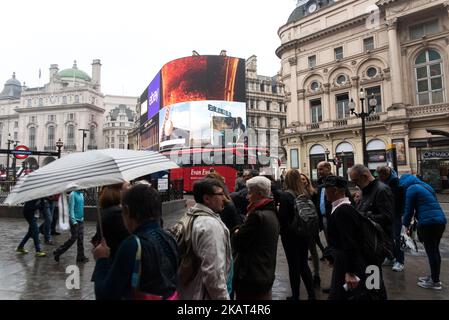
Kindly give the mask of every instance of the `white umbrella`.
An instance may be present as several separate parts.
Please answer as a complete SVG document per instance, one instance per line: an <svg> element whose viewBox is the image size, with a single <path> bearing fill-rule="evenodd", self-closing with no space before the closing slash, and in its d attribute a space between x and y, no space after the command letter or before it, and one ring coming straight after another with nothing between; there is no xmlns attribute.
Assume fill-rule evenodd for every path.
<svg viewBox="0 0 449 320"><path fill-rule="evenodd" d="M22 178L18 182L14 187L6 199L5 204L12 205L39 198L70 191L119 183L132 180L142 176L156 172L178 167L175 163L171 161L166 157L157 152L151 151L141 151L117 149L104 149L71 154L58 159Z"/></svg>

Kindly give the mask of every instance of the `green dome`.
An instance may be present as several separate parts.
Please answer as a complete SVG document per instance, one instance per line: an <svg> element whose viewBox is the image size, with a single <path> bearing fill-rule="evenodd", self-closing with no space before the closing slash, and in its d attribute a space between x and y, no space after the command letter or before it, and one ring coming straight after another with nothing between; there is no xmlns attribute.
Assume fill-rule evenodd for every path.
<svg viewBox="0 0 449 320"><path fill-rule="evenodd" d="M61 78L68 78L72 79L74 78L81 79L87 81L91 81L91 79L89 75L85 72L77 68L76 61L75 62L72 68L68 69L65 69L58 72L58 76Z"/></svg>

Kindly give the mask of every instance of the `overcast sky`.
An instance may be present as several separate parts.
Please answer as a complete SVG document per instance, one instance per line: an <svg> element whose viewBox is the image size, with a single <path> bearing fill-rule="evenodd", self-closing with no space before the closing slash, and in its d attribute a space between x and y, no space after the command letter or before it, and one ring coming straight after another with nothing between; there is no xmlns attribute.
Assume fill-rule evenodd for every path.
<svg viewBox="0 0 449 320"><path fill-rule="evenodd" d="M296 4L296 0L193 0L189 1L173 0L152 1L146 0L9 0L1 2L0 21L0 91L14 71L18 80L30 87L41 85L48 82L50 64L58 64L60 70L71 67L76 59L79 68L91 75L91 64L93 59L102 59L102 93L109 94L139 96L159 69L168 61L190 55L193 49L202 54L218 54L224 48L229 55L246 59L254 54L258 57L258 74L272 76L280 70L280 63L274 52L280 44L276 31L285 23ZM43 71L39 81L39 69Z"/></svg>

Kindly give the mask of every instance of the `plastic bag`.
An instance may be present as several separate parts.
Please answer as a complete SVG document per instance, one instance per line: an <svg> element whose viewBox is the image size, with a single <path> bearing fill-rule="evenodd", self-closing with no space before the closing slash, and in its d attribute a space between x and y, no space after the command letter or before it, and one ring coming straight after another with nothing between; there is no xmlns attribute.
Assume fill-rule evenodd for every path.
<svg viewBox="0 0 449 320"><path fill-rule="evenodd" d="M416 240L412 237L407 235L406 230L407 229L403 226L401 231L400 244L401 250L404 250L402 251L409 249L412 251L418 252L418 248Z"/></svg>

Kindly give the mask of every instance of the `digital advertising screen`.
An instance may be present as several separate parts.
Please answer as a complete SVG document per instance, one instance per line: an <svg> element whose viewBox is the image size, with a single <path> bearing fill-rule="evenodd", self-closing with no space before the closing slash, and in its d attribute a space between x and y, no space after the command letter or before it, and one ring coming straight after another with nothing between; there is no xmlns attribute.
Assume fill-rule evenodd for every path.
<svg viewBox="0 0 449 320"><path fill-rule="evenodd" d="M162 67L161 71L157 73L143 94L147 100L146 120L141 117L141 124L142 146L154 149L156 145L161 151L166 150L193 147L226 146L244 145L243 141L246 130L246 99L245 76L245 60L237 57L219 56L194 56L177 59L169 62Z"/></svg>
<svg viewBox="0 0 449 320"><path fill-rule="evenodd" d="M160 96L161 98L160 91L160 87L161 81L160 72L158 72L148 87L148 91L147 110L148 110L147 119L151 119L152 118L159 112L160 106Z"/></svg>
<svg viewBox="0 0 449 320"><path fill-rule="evenodd" d="M162 91L162 107L181 102L208 100L235 101L246 102L245 83L245 60L237 58L224 56L193 56L178 59L170 62L164 65L161 71Z"/></svg>

